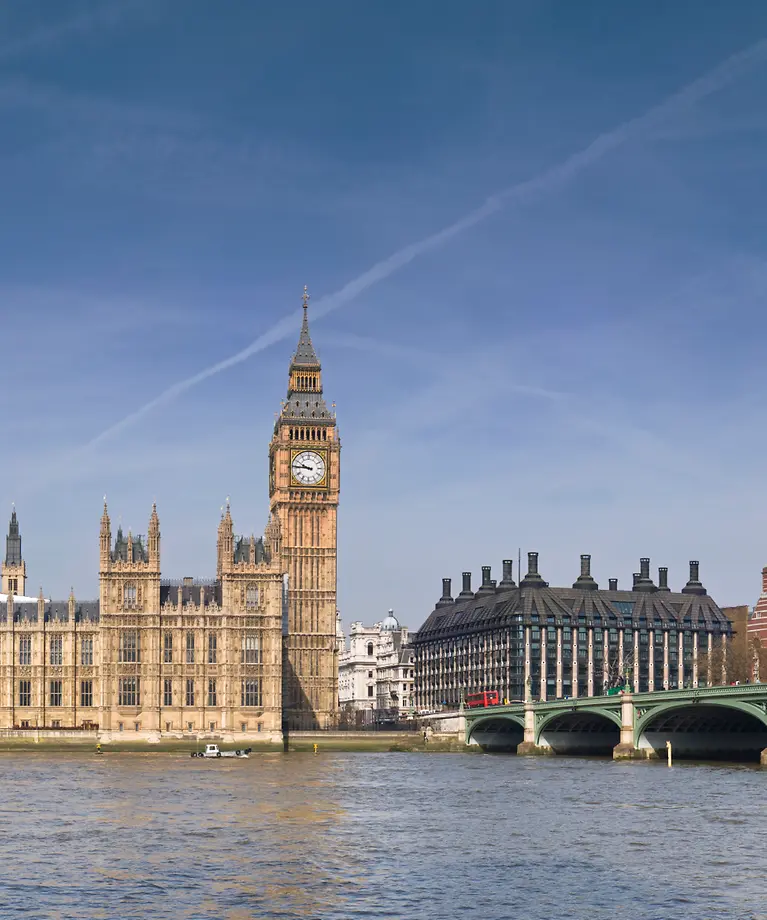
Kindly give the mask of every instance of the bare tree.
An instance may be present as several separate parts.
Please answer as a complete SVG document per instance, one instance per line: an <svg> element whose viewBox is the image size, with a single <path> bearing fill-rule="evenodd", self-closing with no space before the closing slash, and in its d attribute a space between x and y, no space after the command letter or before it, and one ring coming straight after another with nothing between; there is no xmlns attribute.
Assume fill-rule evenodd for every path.
<svg viewBox="0 0 767 920"><path fill-rule="evenodd" d="M749 683L760 680L762 675L767 676L767 651L755 636L747 640L745 644L734 643L729 639L725 645L719 638L714 641L711 652L706 651L699 653L698 664L699 684L713 686L736 683Z"/></svg>
<svg viewBox="0 0 767 920"><path fill-rule="evenodd" d="M607 693L608 690L616 687L632 689L634 680L634 665L635 661L633 649L628 652L624 651L621 668L621 661L617 649L610 648L608 657L605 662L603 682L603 693Z"/></svg>

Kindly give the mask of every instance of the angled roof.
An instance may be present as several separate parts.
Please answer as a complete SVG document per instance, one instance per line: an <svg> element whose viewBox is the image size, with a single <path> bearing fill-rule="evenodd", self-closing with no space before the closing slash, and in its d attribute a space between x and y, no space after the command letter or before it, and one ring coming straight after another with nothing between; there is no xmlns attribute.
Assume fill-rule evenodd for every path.
<svg viewBox="0 0 767 920"><path fill-rule="evenodd" d="M44 603L44 614L46 623L69 622L69 600L53 601L46 599ZM75 618L77 623L98 622L100 617L100 607L98 599L91 601L75 601ZM14 604L14 620L18 623L29 622L35 624L38 620L38 602L23 598L20 602ZM0 602L0 622L7 622L7 604Z"/></svg>
<svg viewBox="0 0 767 920"><path fill-rule="evenodd" d="M484 587L470 597L460 597L451 602L441 601L410 641L415 645L442 638L506 627L510 624L568 626L594 626L600 628L705 630L717 633L731 633L731 622L702 587L692 592L688 591L678 593L662 590L601 590L597 588L552 588L543 580L530 585L525 578L521 586Z"/></svg>
<svg viewBox="0 0 767 920"><path fill-rule="evenodd" d="M282 410L282 418L315 422L321 425L335 422L334 418L327 406L321 392L296 392L290 391Z"/></svg>
<svg viewBox="0 0 767 920"><path fill-rule="evenodd" d="M301 330L297 347L295 352L291 361L291 371L295 369L320 369L320 363L311 340L308 321L308 301L309 297L305 287L304 291L303 310L304 310Z"/></svg>
<svg viewBox="0 0 767 920"><path fill-rule="evenodd" d="M217 580L201 581L186 579L180 580L162 580L160 584L160 601L161 605L168 603L174 606L190 604L196 606L208 606L215 605L220 606L222 602L221 584Z"/></svg>
<svg viewBox="0 0 767 920"><path fill-rule="evenodd" d="M309 297L305 287L303 304L304 314L298 344L290 364L291 382L286 401L283 405L281 416L284 419L316 423L320 425L334 424L334 419L325 402L322 391L321 366L310 336L308 317L308 301ZM303 370L315 372L311 377L303 379L310 385L293 390L293 372Z"/></svg>

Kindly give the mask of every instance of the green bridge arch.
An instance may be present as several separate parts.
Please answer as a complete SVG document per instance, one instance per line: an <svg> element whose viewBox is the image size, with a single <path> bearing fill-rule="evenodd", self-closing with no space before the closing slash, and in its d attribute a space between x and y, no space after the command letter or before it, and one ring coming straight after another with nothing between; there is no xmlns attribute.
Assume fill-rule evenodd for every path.
<svg viewBox="0 0 767 920"><path fill-rule="evenodd" d="M535 730L535 742L536 746L540 744L541 735L552 722L568 717L576 717L587 718L593 716L601 717L615 725L620 733L622 724L620 711L604 707L591 705L582 705L559 709L553 712L537 715Z"/></svg>
<svg viewBox="0 0 767 920"><path fill-rule="evenodd" d="M653 721L662 715L671 713L675 711L694 710L699 707L706 708L714 708L734 710L753 717L767 730L767 710L760 705L736 699L724 697L711 697L707 695L702 695L686 699L671 701L651 706L639 716L638 710L643 708L641 704L635 706L634 731L634 746L638 747L642 735Z"/></svg>
<svg viewBox="0 0 767 920"><path fill-rule="evenodd" d="M468 728L466 735L466 743L469 744L475 732L494 723L503 722L507 722L520 729L524 736L524 716L510 713L490 713L479 718L472 720Z"/></svg>

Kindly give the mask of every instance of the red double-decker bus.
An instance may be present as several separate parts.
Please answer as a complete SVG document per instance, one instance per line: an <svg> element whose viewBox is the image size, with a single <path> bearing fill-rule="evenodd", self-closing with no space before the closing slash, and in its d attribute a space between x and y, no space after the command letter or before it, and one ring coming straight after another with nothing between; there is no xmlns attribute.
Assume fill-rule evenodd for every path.
<svg viewBox="0 0 767 920"><path fill-rule="evenodd" d="M492 690L485 691L468 694L465 699L465 704L467 708L485 707L499 704L499 695L498 691Z"/></svg>

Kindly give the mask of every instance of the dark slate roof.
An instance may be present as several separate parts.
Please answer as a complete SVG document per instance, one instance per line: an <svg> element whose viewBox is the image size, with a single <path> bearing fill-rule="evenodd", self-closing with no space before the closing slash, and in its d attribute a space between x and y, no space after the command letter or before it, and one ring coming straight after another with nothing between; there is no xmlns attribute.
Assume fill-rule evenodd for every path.
<svg viewBox="0 0 767 920"><path fill-rule="evenodd" d="M98 600L93 601L87 601L76 604L76 614L81 622L98 622L100 617L100 605Z"/></svg>
<svg viewBox="0 0 767 920"><path fill-rule="evenodd" d="M439 604L411 640L414 645L441 638L505 627L513 623L531 625L594 626L604 628L636 628L697 629L731 634L730 622L714 601L706 594L634 591L582 590L571 588L551 588L543 581L540 586L502 587L478 592L470 598L459 598L452 602Z"/></svg>
<svg viewBox="0 0 767 920"><path fill-rule="evenodd" d="M204 581L193 581L189 578L177 581L161 581L160 588L160 605L167 603L177 606L180 600L182 605L191 604L198 607L202 596L204 607L215 604L220 606L222 602L221 584L216 580Z"/></svg>
<svg viewBox="0 0 767 920"><path fill-rule="evenodd" d="M250 555L250 539L243 536L235 537L234 548L234 563L247 562L251 562ZM266 556L264 546L263 538L258 538L255 542L255 563L263 562Z"/></svg>
<svg viewBox="0 0 767 920"><path fill-rule="evenodd" d="M114 550L111 555L112 561L135 562L148 562L148 554L141 536L132 537L130 545L127 538L123 536L122 528L118 527Z"/></svg>
<svg viewBox="0 0 767 920"><path fill-rule="evenodd" d="M58 622L69 622L69 600L62 601L46 601L44 607L45 620L49 623ZM75 601L75 615L77 623L98 622L100 617L98 600L91 601ZM25 602L14 604L14 621L20 623L25 622L38 623L38 602ZM0 622L7 622L7 604L3 603L0 607Z"/></svg>
<svg viewBox="0 0 767 920"><path fill-rule="evenodd" d="M282 418L297 419L324 424L333 423L334 419L326 404L322 392L290 391L282 412Z"/></svg>
<svg viewBox="0 0 767 920"><path fill-rule="evenodd" d="M309 330L307 302L305 300L302 326L297 347L291 362L291 370L299 368L313 369L320 370L320 363L312 343Z"/></svg>
<svg viewBox="0 0 767 920"><path fill-rule="evenodd" d="M38 602L25 602L23 603L18 603L13 606L15 622L38 622ZM3 619L7 621L7 604L2 604L3 612Z"/></svg>

